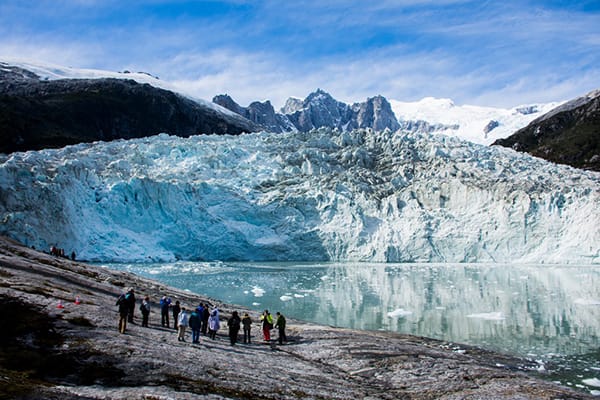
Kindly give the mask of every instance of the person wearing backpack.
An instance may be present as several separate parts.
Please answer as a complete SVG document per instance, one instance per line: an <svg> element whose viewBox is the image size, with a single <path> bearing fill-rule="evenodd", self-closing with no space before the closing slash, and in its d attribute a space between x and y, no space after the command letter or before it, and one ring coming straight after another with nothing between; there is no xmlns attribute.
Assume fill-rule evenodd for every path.
<svg viewBox="0 0 600 400"><path fill-rule="evenodd" d="M230 343L232 346L236 344L241 324L241 320L239 316L237 311L233 311L231 316L228 320L228 324L229 332Z"/></svg>
<svg viewBox="0 0 600 400"><path fill-rule="evenodd" d="M118 306L119 320L118 328L120 333L122 334L126 332L127 319L129 311L129 304L126 298L126 294L124 293L118 297L116 304Z"/></svg>

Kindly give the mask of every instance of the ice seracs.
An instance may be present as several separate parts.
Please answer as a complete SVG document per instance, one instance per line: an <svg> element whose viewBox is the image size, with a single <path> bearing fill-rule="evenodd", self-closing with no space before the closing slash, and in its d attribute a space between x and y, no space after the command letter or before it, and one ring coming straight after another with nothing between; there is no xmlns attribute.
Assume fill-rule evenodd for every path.
<svg viewBox="0 0 600 400"><path fill-rule="evenodd" d="M600 174L552 164L508 149L482 146L445 136L403 132L359 130L349 132L321 129L308 132L246 134L239 136L198 136L183 138L161 135L150 138L78 145L55 150L11 154L0 158L0 232L41 249L54 245L77 250L78 258L103 261L196 260L346 260L392 262L491 262L600 263Z"/></svg>

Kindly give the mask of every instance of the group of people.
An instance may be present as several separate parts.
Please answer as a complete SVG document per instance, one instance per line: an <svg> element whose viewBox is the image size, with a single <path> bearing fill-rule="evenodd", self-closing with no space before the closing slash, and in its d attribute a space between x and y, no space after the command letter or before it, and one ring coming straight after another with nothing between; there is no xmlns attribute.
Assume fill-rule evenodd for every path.
<svg viewBox="0 0 600 400"><path fill-rule="evenodd" d="M279 344L283 344L283 343L288 341L285 333L286 321L285 317L279 312L275 313L277 317L274 324L273 316L269 312L266 308L260 318L262 323L263 336L265 341L271 341L271 331L273 328L278 329L278 340Z"/></svg>
<svg viewBox="0 0 600 400"><path fill-rule="evenodd" d="M216 339L216 334L220 327L219 308L209 309L209 304L202 303L190 312L177 301L173 305L171 298L167 296L162 296L159 305L161 313L161 327L170 328L169 313L173 318L173 328L178 331L178 341L185 341L186 328L190 326L192 334L192 343L199 343L201 334L207 336L211 339ZM233 311L231 315L227 320L228 334L231 345L235 345L238 340L239 331L243 328L243 343L251 344L251 329L253 321L247 312L242 318L237 311ZM129 288L126 292L120 295L116 303L119 314L119 333L125 333L128 322L133 323L136 302L134 288ZM278 340L280 344L287 342L287 338L285 334L286 318L279 312L275 313L277 317L275 321L267 309L260 317L264 341L271 342L271 329L278 329ZM149 296L144 296L139 308L142 315L142 327L148 327L148 323L151 306Z"/></svg>
<svg viewBox="0 0 600 400"><path fill-rule="evenodd" d="M50 254L56 257L68 258L67 257L63 248L59 248L55 246L51 246L50 249ZM70 256L71 260L75 261L76 256L75 251L72 251Z"/></svg>

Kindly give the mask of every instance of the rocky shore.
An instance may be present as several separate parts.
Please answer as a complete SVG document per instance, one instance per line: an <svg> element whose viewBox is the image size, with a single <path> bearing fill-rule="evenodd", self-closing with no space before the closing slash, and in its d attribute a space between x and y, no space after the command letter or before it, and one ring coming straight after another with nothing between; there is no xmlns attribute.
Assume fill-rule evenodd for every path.
<svg viewBox="0 0 600 400"><path fill-rule="evenodd" d="M230 346L224 322L215 341L203 336L199 345L178 341L175 331L160 326L158 300L166 293L190 309L205 301L220 308L223 320L234 310L245 311L238 307L166 286L158 282L49 255L20 245L5 238L0 238L0 341L0 399L520 399L585 399L594 397L540 379L534 371L536 366L525 360L430 339L383 332L368 332L314 325L288 318L288 343L281 346L275 343L265 344L261 339L257 315L253 313L253 344ZM121 335L117 330L117 296L129 287L134 287L138 301L147 294L153 302L149 328L142 328L138 309L135 322Z"/></svg>

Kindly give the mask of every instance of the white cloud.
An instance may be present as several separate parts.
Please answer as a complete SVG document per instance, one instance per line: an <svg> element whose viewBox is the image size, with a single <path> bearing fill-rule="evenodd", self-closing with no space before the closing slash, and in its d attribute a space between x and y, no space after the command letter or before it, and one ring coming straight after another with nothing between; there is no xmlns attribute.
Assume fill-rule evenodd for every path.
<svg viewBox="0 0 600 400"><path fill-rule="evenodd" d="M523 103L564 100L597 88L600 79L600 35L597 14L588 15L565 9L552 10L513 2L499 4L454 0L441 1L426 0L382 1L371 3L353 1L311 2L307 1L258 3L232 0L231 4L243 7L248 13L196 19L183 14L169 20L162 20L159 14L143 14L130 25L113 24L87 26L77 33L77 24L93 6L106 18L114 12L113 7L127 7L112 0L109 6L96 0L79 0L77 4L61 0L56 10L35 9L36 21L52 20L58 26L49 29L28 26L26 20L9 17L11 10L24 8L20 3L4 3L0 8L6 15L0 18L0 57L27 58L76 67L145 71L171 82L190 94L210 100L215 94L228 93L243 106L254 100L270 99L279 108L289 96L303 97L317 88L325 89L338 99L350 103L379 94L402 101L413 101L429 96L453 98L457 103L509 107ZM68 8L78 15L73 21L68 18ZM164 0L153 0L152 4L172 5ZM143 10L135 1L131 8ZM71 22L76 28L67 29Z"/></svg>

